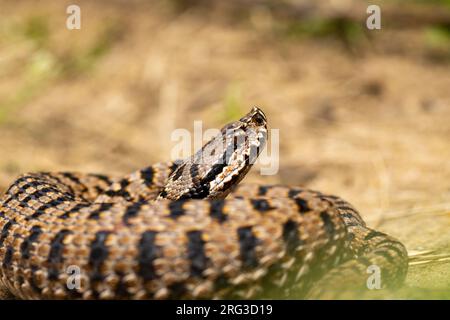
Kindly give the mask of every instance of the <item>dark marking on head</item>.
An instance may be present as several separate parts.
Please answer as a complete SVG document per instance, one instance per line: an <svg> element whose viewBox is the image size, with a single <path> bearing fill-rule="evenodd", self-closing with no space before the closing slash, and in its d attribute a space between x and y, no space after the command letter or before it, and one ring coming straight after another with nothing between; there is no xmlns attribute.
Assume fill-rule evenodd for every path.
<svg viewBox="0 0 450 320"><path fill-rule="evenodd" d="M254 209L260 212L265 212L271 210L276 209L275 207L271 206L268 200L264 199L250 199L251 203Z"/></svg>
<svg viewBox="0 0 450 320"><path fill-rule="evenodd" d="M179 199L203 199L209 196L210 191L210 187L208 182L207 184L200 184L199 186L195 186L190 189L189 192L180 197Z"/></svg>
<svg viewBox="0 0 450 320"><path fill-rule="evenodd" d="M338 201L334 202L337 203L339 207L339 209L348 211L353 212L355 211L355 209L349 206L343 201ZM330 196L329 198L331 198Z"/></svg>
<svg viewBox="0 0 450 320"><path fill-rule="evenodd" d="M339 214L341 217L355 220L358 220L353 213L339 213ZM339 207L339 209L343 209L341 208Z"/></svg>
<svg viewBox="0 0 450 320"><path fill-rule="evenodd" d="M376 237L384 237L387 235L384 233L373 230L372 230L364 237L364 241L365 239L366 241L372 239Z"/></svg>
<svg viewBox="0 0 450 320"><path fill-rule="evenodd" d="M204 245L205 245L205 241L202 238L202 231L191 231L187 233L188 241L187 247L188 257L190 261L190 272L191 276L196 277L203 277L203 272L206 268L209 260L206 256Z"/></svg>
<svg viewBox="0 0 450 320"><path fill-rule="evenodd" d="M218 174L222 172L222 169L227 165L219 164L214 164L203 179L199 180L198 173L199 165L194 163L190 166L190 174L192 179L193 185L188 192L182 195L179 199L203 199L209 197L210 187L210 182L215 179ZM179 172L178 170L182 171L186 164L182 164L177 170L172 180L176 180Z"/></svg>
<svg viewBox="0 0 450 320"><path fill-rule="evenodd" d="M186 166L186 164L183 164L177 167L177 168L172 175L171 179L174 181L179 179L183 173L184 169Z"/></svg>
<svg viewBox="0 0 450 320"><path fill-rule="evenodd" d="M360 226L362 225L358 222L347 222L345 223L346 227L348 227Z"/></svg>
<svg viewBox="0 0 450 320"><path fill-rule="evenodd" d="M240 248L240 258L244 269L257 267L258 261L256 254L256 248L259 242L259 241L254 235L252 231L252 227L242 227L237 230L239 240Z"/></svg>
<svg viewBox="0 0 450 320"><path fill-rule="evenodd" d="M250 169L250 166L249 166L247 161L248 157L245 157L246 164L246 171L245 171L240 174L235 175L228 181L222 185L221 189L224 190L231 190L233 186L235 186L240 179L242 179L244 174ZM204 189L202 193L202 196L197 198L198 199L203 199L208 196L209 196L210 192L210 187L209 182ZM219 173L221 172L223 171L219 171Z"/></svg>
<svg viewBox="0 0 450 320"><path fill-rule="evenodd" d="M190 167L190 175L191 179L193 182L197 180L199 175L199 164L195 163L192 163Z"/></svg>
<svg viewBox="0 0 450 320"><path fill-rule="evenodd" d="M179 161L174 161L169 167L169 175L173 173L178 167L180 165Z"/></svg>
<svg viewBox="0 0 450 320"><path fill-rule="evenodd" d="M191 188L188 194L183 195L180 199L203 199L209 196L210 192L210 185L211 181L215 180L219 174L223 172L223 171L228 165L229 160L232 155L234 150L233 144L228 146L222 157L219 162L213 165L203 179L196 181L195 185ZM196 171L198 171L198 164L193 163L190 169L191 177L195 177ZM227 187L223 185L223 190L227 189Z"/></svg>
<svg viewBox="0 0 450 320"><path fill-rule="evenodd" d="M180 199L190 199L223 198L230 192L230 188L243 178L250 168L252 164L251 158L255 158L261 150L257 145L263 145L266 141L260 137L267 131L266 123L262 114L258 109L254 109L239 120L226 125L221 129L221 133L209 141L191 157L182 161L177 169L170 175L164 191L158 196L162 198L168 198L173 200ZM172 184L176 186L176 190L180 189L180 179L183 173L189 175L185 178L193 183L187 189L183 190L182 194L172 194L171 189ZM203 167L201 165L205 157L209 159L207 165ZM226 180L219 181L220 174L223 174ZM235 157L236 153L242 154L244 158L240 157Z"/></svg>
<svg viewBox="0 0 450 320"><path fill-rule="evenodd" d="M51 281L57 280L59 276L59 270L64 260L63 256L64 248L64 240L66 236L72 233L70 230L62 229L64 230L59 231L53 239L50 244L50 251L47 260L49 264L48 273L48 279Z"/></svg>
<svg viewBox="0 0 450 320"><path fill-rule="evenodd" d="M165 190L163 190L160 194L159 196L162 198L166 198L167 196L167 191Z"/></svg>
<svg viewBox="0 0 450 320"><path fill-rule="evenodd" d="M302 239L301 241L299 231L299 227L298 223L292 220L288 220L283 226L282 236L287 250L288 254L294 254L297 248L302 244Z"/></svg>
<svg viewBox="0 0 450 320"><path fill-rule="evenodd" d="M139 243L138 264L139 267L138 272L139 276L145 281L156 279L157 275L153 264L155 259L161 254L161 247L157 246L155 241L156 239L157 232L153 231L145 231L142 235Z"/></svg>
<svg viewBox="0 0 450 320"><path fill-rule="evenodd" d="M39 237L42 233L42 229L38 226L33 226L30 231L30 235L24 239L24 240L21 244L20 249L22 258L25 259L29 259L30 257L30 250L33 244L33 243L37 242Z"/></svg>
<svg viewBox="0 0 450 320"><path fill-rule="evenodd" d="M222 223L227 220L228 216L224 213L224 207L225 201L223 200L211 200L210 203L210 207L209 212L210 216L217 220L218 222Z"/></svg>

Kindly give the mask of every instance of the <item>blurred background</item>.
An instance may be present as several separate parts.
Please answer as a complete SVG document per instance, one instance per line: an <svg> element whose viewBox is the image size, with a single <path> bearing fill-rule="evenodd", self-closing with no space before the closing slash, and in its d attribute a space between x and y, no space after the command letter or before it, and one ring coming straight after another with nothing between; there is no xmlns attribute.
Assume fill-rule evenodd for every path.
<svg viewBox="0 0 450 320"><path fill-rule="evenodd" d="M22 173L32 171L76 171L124 174L154 162L169 160L173 145L170 136L175 127L193 130L193 120L204 120L203 128L216 128L243 115L255 104L266 112L270 128L280 128L280 170L276 176L261 176L255 168L244 181L301 185L342 196L358 208L369 225L397 237L407 246L411 260L406 286L410 289L409 297L450 299L450 1L300 1L265 0L69 1L0 1L0 194ZM67 5L76 4L81 7L81 30L66 29ZM381 9L381 30L367 30L367 4L378 4Z"/></svg>

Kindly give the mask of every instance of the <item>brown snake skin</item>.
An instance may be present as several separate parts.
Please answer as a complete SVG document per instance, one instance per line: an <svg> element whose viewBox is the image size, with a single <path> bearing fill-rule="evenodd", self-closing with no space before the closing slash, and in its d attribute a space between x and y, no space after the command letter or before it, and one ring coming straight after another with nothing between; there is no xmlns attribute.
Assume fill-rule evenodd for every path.
<svg viewBox="0 0 450 320"><path fill-rule="evenodd" d="M367 290L367 266L376 265L380 268L382 288L394 288L402 283L407 273L407 252L401 243L385 234L368 228L355 209L341 198L297 187L258 185L238 185L260 151L252 158L252 148L262 148L265 142L266 118L260 109L254 108L245 117L224 127L221 134L188 159L174 163L159 163L118 179L96 174L62 173L34 173L21 176L8 190L0 202L0 284L16 298L31 299L154 299L203 298L281 298L285 297L330 298L356 296ZM67 286L73 279L69 266L76 266L79 270L80 287ZM226 137L230 137L235 146L226 145L222 152L210 151ZM241 135L238 128L248 136L242 143L235 143ZM206 155L205 162L198 164L198 157ZM232 152L226 157L224 150Z"/></svg>

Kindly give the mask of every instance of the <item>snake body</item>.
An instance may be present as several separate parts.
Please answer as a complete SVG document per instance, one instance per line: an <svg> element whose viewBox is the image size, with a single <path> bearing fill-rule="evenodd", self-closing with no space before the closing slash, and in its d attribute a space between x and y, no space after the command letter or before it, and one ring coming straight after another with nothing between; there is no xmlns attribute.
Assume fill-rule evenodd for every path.
<svg viewBox="0 0 450 320"><path fill-rule="evenodd" d="M407 254L404 246L392 237L367 227L358 213L351 205L340 198L297 187L238 184L250 168L266 140L266 117L260 109L254 107L246 116L224 127L221 133L190 158L180 161L155 164L118 179L99 174L61 173L34 173L22 175L10 187L0 202L0 285L15 297L26 299L138 299L216 298L338 297L347 292L360 292L367 289L367 267L374 265L380 268L382 288L396 287L403 282L407 269Z"/></svg>

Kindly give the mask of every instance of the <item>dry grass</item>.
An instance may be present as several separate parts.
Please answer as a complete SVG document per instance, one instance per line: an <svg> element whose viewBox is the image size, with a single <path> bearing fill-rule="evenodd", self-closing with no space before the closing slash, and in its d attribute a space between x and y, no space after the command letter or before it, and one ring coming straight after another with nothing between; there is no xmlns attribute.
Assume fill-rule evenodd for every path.
<svg viewBox="0 0 450 320"><path fill-rule="evenodd" d="M322 38L284 34L271 28L278 23L257 9L246 19L231 22L217 14L206 15L194 9L176 13L168 2L151 3L136 1L126 6L119 3L79 1L82 9L82 30L69 32L65 27L65 3L45 1L37 9L30 0L19 3L0 1L0 148L0 190L4 190L20 172L44 170L67 170L124 173L153 162L168 159L173 144L169 137L173 129L183 127L192 130L192 120L203 119L205 127L217 127L253 105L260 105L268 116L271 128L280 128L280 170L276 176L260 176L254 169L246 181L303 185L342 196L360 209L368 223L399 238L407 245L413 259L407 285L429 289L438 295L450 291L449 261L450 249L450 94L449 39L437 46L428 43L427 32L421 29L384 29L371 36L362 36L349 47L333 36Z"/></svg>

